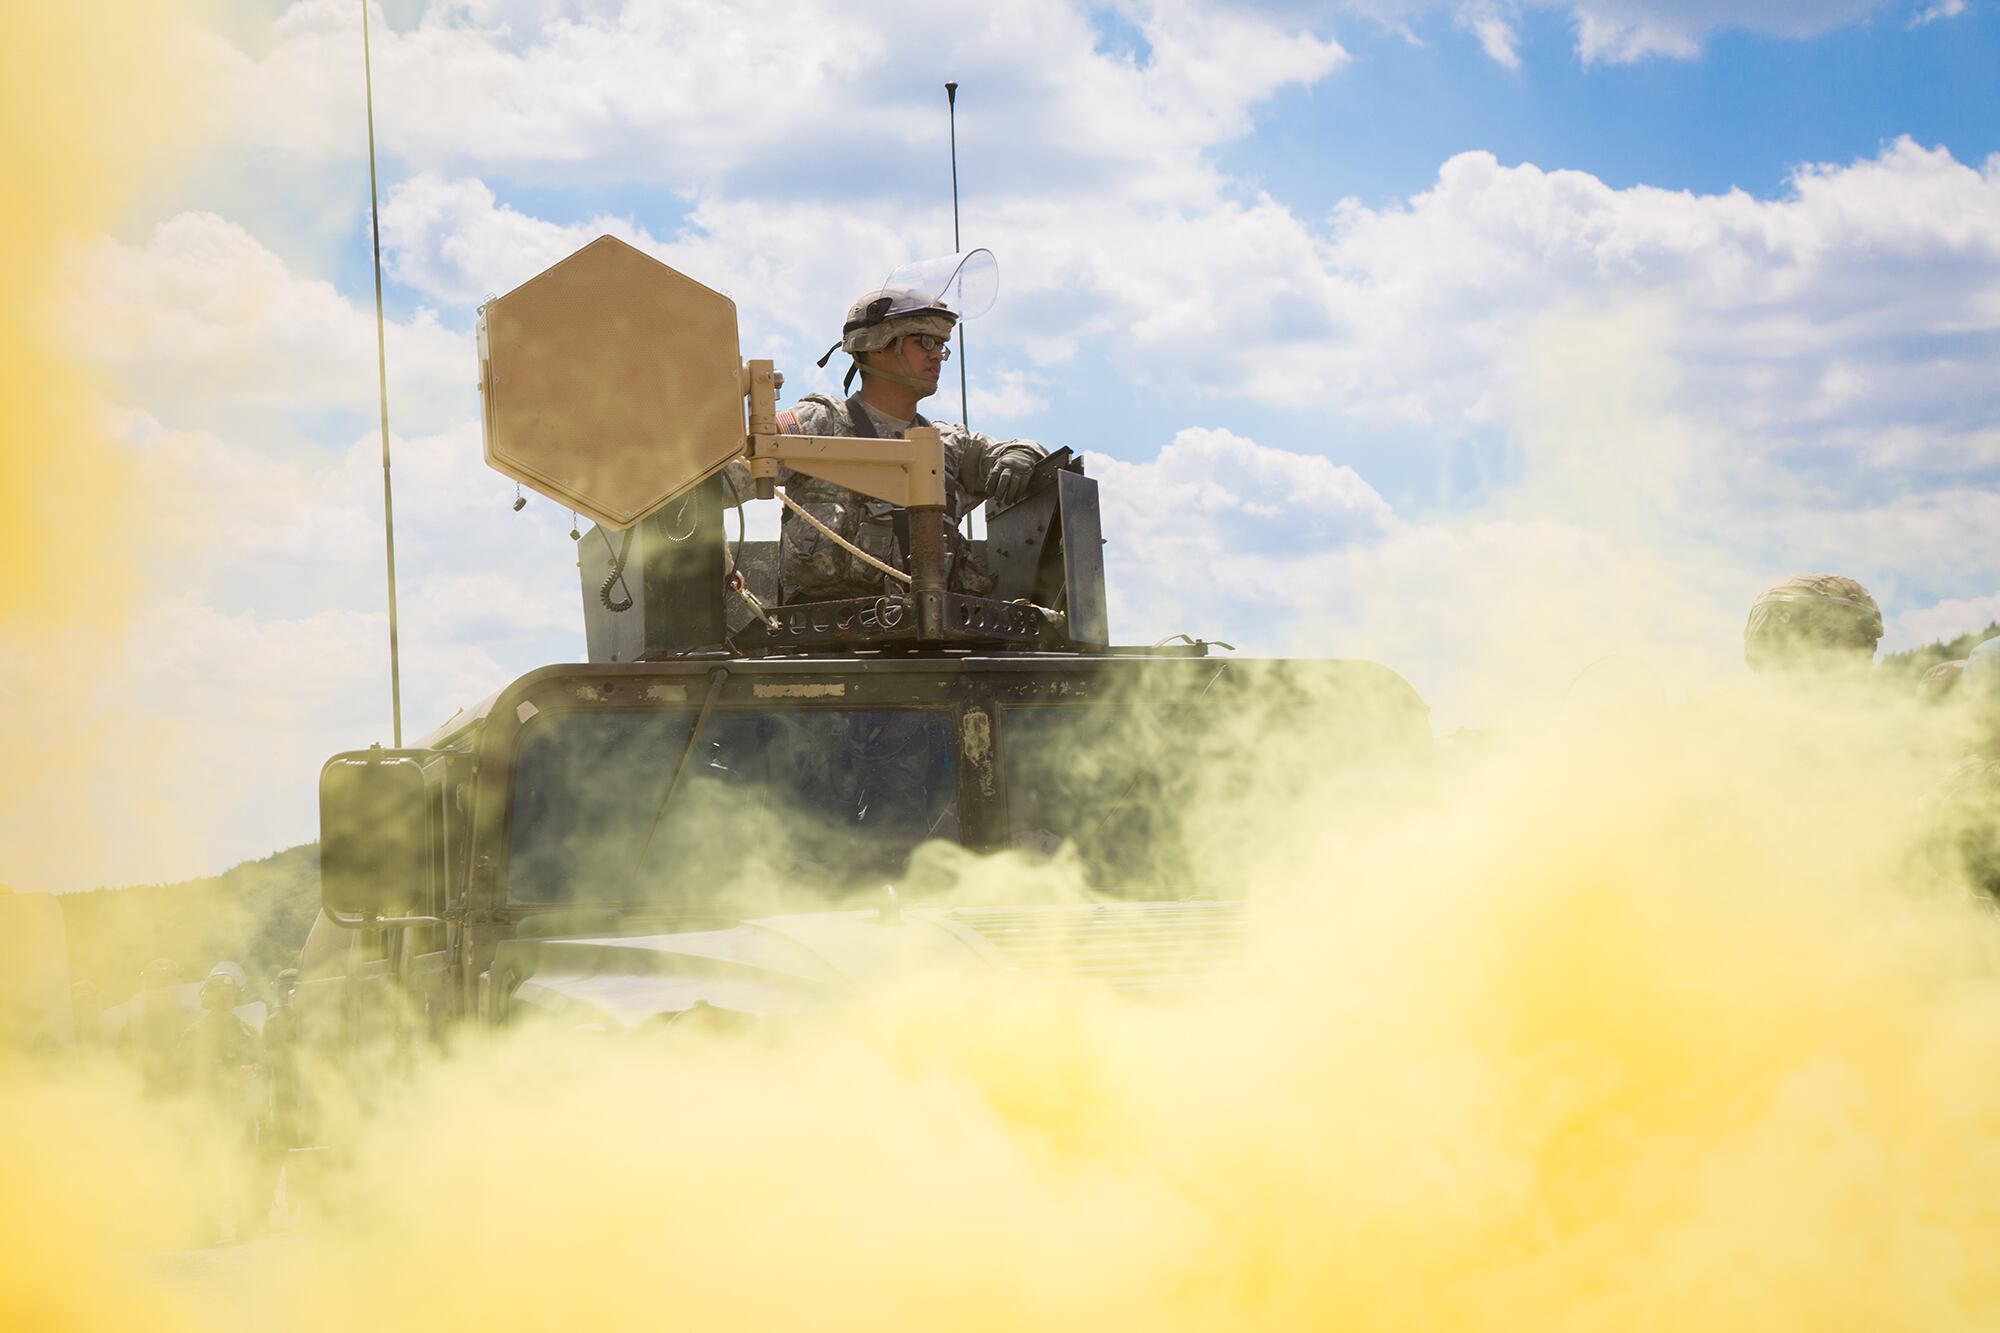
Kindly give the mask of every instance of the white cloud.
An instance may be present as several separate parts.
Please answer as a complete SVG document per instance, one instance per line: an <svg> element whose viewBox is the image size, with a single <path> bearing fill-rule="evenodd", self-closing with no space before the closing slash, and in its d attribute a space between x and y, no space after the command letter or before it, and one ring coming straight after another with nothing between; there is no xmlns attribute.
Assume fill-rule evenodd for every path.
<svg viewBox="0 0 2000 1333"><path fill-rule="evenodd" d="M1941 641L1948 641L2000 620L2000 591L1980 597L1947 599L1931 605L1888 616L1882 647L1884 651L1897 651Z"/></svg>
<svg viewBox="0 0 2000 1333"><path fill-rule="evenodd" d="M1341 58L1327 39L1274 18L1161 4L1136 11L1151 47L1143 61L1103 50L1088 22L1054 0L1036 0L1037 50L997 37L982 59L1028 60L1065 106L1101 102L1099 113L1055 124L1011 104L979 112L1010 118L1000 175L1034 168L981 203L978 237L1003 255L1003 305L978 327L982 372L1007 377L1056 370L1086 343L1115 348L1127 375L1281 405L1310 400L1359 423L1401 423L1447 436L1506 425L1517 414L1518 352L1544 318L1573 306L1662 308L1689 401L1730 405L1725 427L1867 459L1893 434L1902 464L1919 434L1936 457L1954 451L2000 408L1976 341L2000 325L2000 174L1900 140L1869 161L1801 170L1785 198L1613 188L1592 176L1463 153L1443 165L1434 188L1385 208L1348 203L1327 223L1301 218L1272 198L1234 194L1202 162L1206 148L1247 128L1249 111L1276 88L1323 77ZM896 263L939 246L935 209L857 208L849 179L708 176L671 232L625 215L550 221L503 202L485 179L428 169L392 188L384 215L392 275L459 313L605 231L625 237L738 299L746 346L782 360L797 391L838 381L810 370L848 301ZM641 46L659 35L635 10L580 17L558 7L465 5L439 10L395 42L433 43L480 70L499 60L516 99L544 96L520 67L611 33ZM1869 4L1775 3L1746 20L1726 6L1591 0L1574 8L1605 31L1704 33L1731 21L1796 35L1867 16ZM352 16L303 4L292 12L265 63L283 60L287 42L333 40ZM890 33L876 16L858 19L851 42L966 41L920 20ZM500 159L537 142L467 133L433 160ZM1483 0L1453 10L1502 43L1512 6ZM1117 148L1094 129L1101 117L1140 116L1148 127ZM827 103L805 138L838 136L848 103L822 88ZM1083 183L1062 165L1081 155L1118 166ZM597 73L613 102L626 65L613 61ZM616 175L619 136L607 135L600 168ZM453 76L441 70L422 91L429 98Z"/></svg>
<svg viewBox="0 0 2000 1333"><path fill-rule="evenodd" d="M1887 7L1884 0L1764 0L1750 7L1728 0L1528 0L1540 7L1566 9L1576 32L1576 53L1583 62L1628 63L1654 56L1685 59L1697 56L1706 40L1719 31L1734 30L1805 39L1845 25L1864 21Z"/></svg>
<svg viewBox="0 0 2000 1333"><path fill-rule="evenodd" d="M1316 310L1321 328L1203 348L1212 369L1266 400L1305 399L1360 417L1402 418L1449 432L1519 413L1520 354L1537 326L1562 310L1646 307L1662 321L1662 339L1680 374L1679 401L1712 409L1728 430L1852 452L1887 428L1906 425L1932 431L1934 457L1956 450L2000 411L2000 385L1985 370L1984 341L2000 330L2000 158L1976 169L1903 139L1862 163L1803 169L1783 199L1613 188L1584 173L1503 166L1485 153L1461 154L1443 165L1436 186L1400 206L1343 205L1324 240L1285 217L1263 224L1291 234L1291 244L1260 275L1265 291L1284 273L1295 281L1294 302ZM1125 311L1145 359L1196 375L1193 319L1176 328L1158 306L1149 320Z"/></svg>
<svg viewBox="0 0 2000 1333"><path fill-rule="evenodd" d="M461 309L470 309L488 297L504 293L599 236L609 234L656 253L661 245L628 218L600 217L579 224L561 225L528 216L499 202L486 184L472 179L447 180L432 173L421 173L394 186L382 210L384 249L390 274L399 282Z"/></svg>
<svg viewBox="0 0 2000 1333"><path fill-rule="evenodd" d="M1249 109L1284 86L1318 80L1346 58L1340 46L1305 23L1285 24L1251 10L1160 0L1123 7L1150 47L1143 61L1101 50L1091 8L1065 0L1015 0L978 22L947 6L859 0L804 6L777 0L684 0L655 4L434 2L410 28L374 30L376 111L386 152L438 167L502 173L531 168L539 179L618 179L679 188L697 182L804 173L851 197L851 174L829 168L859 146L880 157L941 153L945 127L933 70L950 70L988 128L980 159L985 178L1103 179L1135 170L1175 190L1207 175L1195 151L1247 129ZM359 114L357 13L337 0L297 0L277 22L258 55L216 40L210 46L219 128L249 142L328 157L352 156Z"/></svg>
<svg viewBox="0 0 2000 1333"><path fill-rule="evenodd" d="M1029 372L1004 368L993 372L982 370L977 380L971 383L972 411L982 431L995 421L1008 424L1045 407L1046 401L1039 388L1045 381ZM956 377L948 364L938 398L943 415L955 417L951 380Z"/></svg>
<svg viewBox="0 0 2000 1333"><path fill-rule="evenodd" d="M373 416L377 404L374 313L349 301L329 281L300 274L243 228L209 212L187 212L162 222L141 245L107 240L71 255L73 297L65 313L67 334L88 357L117 374L124 390L172 427L211 423L228 412L294 413L345 407ZM425 310L387 326L392 411L399 421L431 422L458 416L475 400L476 368L468 345Z"/></svg>
<svg viewBox="0 0 2000 1333"><path fill-rule="evenodd" d="M1443 728L1517 718L1552 699L1588 663L1611 654L1641 655L1670 679L1689 684L1733 672L1740 601L1755 592L1757 575L1726 551L1649 543L1585 505L1520 515L1504 501L1470 513L1401 518L1353 471L1314 456L1273 448L1225 431L1184 429L1146 464L1096 459L1104 516L1114 638L1140 643L1179 632L1229 641L1247 653L1370 658L1393 666L1421 691Z"/></svg>
<svg viewBox="0 0 2000 1333"><path fill-rule="evenodd" d="M1226 430L1191 428L1180 431L1151 461L1135 463L1094 456L1089 464L1099 483L1116 633L1142 639L1186 631L1245 634L1247 619L1264 620L1270 612L1296 610L1290 578L1271 579L1275 566L1317 553L1380 541L1399 527L1388 503L1351 469L1324 458L1266 447ZM1227 608L1236 614L1189 624L1190 617ZM1241 614L1245 607L1257 608L1253 618Z"/></svg>
<svg viewBox="0 0 2000 1333"><path fill-rule="evenodd" d="M1750 6L1731 0L1347 0L1346 8L1408 32L1410 23L1429 13L1451 11L1455 24L1474 33L1489 56L1510 68L1515 67L1520 19L1531 8L1563 13L1575 35L1575 54L1582 63L1630 63L1649 58L1693 59L1718 32L1741 31L1797 39L1809 38L1843 26L1864 22L1887 10L1913 7L1900 0L1767 0ZM1941 0L1925 5L1918 0L1911 22L1918 24L1963 13L1965 0Z"/></svg>
<svg viewBox="0 0 2000 1333"><path fill-rule="evenodd" d="M1479 40L1482 49L1489 58L1511 70L1519 70L1518 35L1515 27L1509 20L1491 11L1474 11L1470 5L1462 8L1457 20L1460 26L1469 28Z"/></svg>

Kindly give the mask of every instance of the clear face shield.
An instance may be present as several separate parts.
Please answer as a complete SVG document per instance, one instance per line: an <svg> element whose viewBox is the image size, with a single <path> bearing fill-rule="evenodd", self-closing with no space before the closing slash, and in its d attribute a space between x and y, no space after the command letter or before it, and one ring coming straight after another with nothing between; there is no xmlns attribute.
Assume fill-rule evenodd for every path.
<svg viewBox="0 0 2000 1333"><path fill-rule="evenodd" d="M942 305L961 321L976 318L991 309L997 297L998 281L997 261L989 249L979 248L909 263L893 270L881 285L885 290L908 292L922 299L918 309Z"/></svg>

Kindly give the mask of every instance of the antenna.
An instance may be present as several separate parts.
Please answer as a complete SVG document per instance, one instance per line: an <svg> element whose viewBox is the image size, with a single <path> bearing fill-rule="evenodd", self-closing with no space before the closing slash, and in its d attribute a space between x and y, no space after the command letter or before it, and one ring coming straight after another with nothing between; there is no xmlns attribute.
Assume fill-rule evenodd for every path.
<svg viewBox="0 0 2000 1333"><path fill-rule="evenodd" d="M960 251L958 181L956 163L955 130L955 101L958 84L954 81L947 81L944 86L947 93L950 130L950 149L954 240L953 253ZM957 324L959 365L961 380L961 425L969 430L969 411L967 385L967 370L964 345L964 322L961 318Z"/></svg>
<svg viewBox="0 0 2000 1333"><path fill-rule="evenodd" d="M400 682L389 424L386 385L386 363L374 124L372 108L372 58L369 44L368 0L361 0L368 140L375 299L378 353L378 391L380 411L387 575L393 739L396 747L401 749Z"/></svg>

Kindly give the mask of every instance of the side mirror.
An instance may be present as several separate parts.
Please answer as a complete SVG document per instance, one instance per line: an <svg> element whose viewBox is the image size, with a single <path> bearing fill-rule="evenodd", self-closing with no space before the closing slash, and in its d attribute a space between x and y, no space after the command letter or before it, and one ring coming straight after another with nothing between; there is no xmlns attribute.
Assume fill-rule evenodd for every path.
<svg viewBox="0 0 2000 1333"><path fill-rule="evenodd" d="M365 918L397 918L425 912L435 900L430 889L433 869L429 807L423 767L411 753L376 749L338 754L323 767L320 780L320 870L322 903L330 918L343 925L359 926Z"/></svg>

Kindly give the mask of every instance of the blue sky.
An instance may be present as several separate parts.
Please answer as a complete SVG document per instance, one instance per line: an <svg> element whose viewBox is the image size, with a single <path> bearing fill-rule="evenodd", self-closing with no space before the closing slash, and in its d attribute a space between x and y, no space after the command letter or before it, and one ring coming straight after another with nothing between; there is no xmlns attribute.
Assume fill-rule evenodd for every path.
<svg viewBox="0 0 2000 1333"><path fill-rule="evenodd" d="M1114 631L1130 642L1188 629L1264 651L1374 657L1401 670L1431 702L1440 730L1531 717L1586 662L1613 651L1643 656L1684 691L1739 680L1735 635L1755 589L1798 568L1841 568L1877 589L1897 647L1974 626L2000 605L2000 144L2000 5L1988 0L1774 0L1727 24L1712 0L1345 0L1329 5L1014 0L979 10L847 0L397 0L375 33L408 727L414 733L532 667L582 653L568 513L539 498L516 516L511 485L481 465L471 337L474 307L609 229L738 300L746 354L774 355L796 390L838 382L811 369L852 296L950 239L943 80L958 79L965 239L999 254L1001 304L969 329L974 427L1079 448L1097 460L1110 528ZM130 653L148 664L139 707L185 717L215 772L231 772L250 716L272 774L177 805L135 777L130 843L65 851L72 863L0 868L0 881L74 883L191 873L312 836L310 778L327 752L386 737L373 330L356 16L346 0L230 5L194 53L214 133L203 153L113 233L79 238L76 327L147 482L185 533L158 573L171 593L132 626Z"/></svg>
<svg viewBox="0 0 2000 1333"><path fill-rule="evenodd" d="M1525 21L1519 70L1504 69L1440 16L1419 25L1422 45L1363 24L1340 32L1354 59L1335 79L1279 95L1260 118L1258 134L1222 155L1227 167L1307 214L1325 212L1347 195L1373 203L1404 197L1429 185L1437 162L1465 149L1487 149L1506 162L1526 161L1590 172L1613 187L1642 184L1714 194L1736 187L1765 197L1779 191L1800 162L1848 162L1901 135L1949 148L1960 161L1977 161L2000 147L2000 10L1986 4L1953 19L1910 28L1887 6L1874 22L1844 26L1809 40L1727 30L1708 38L1700 58L1586 66L1577 61L1569 19L1556 10L1531 12Z"/></svg>

